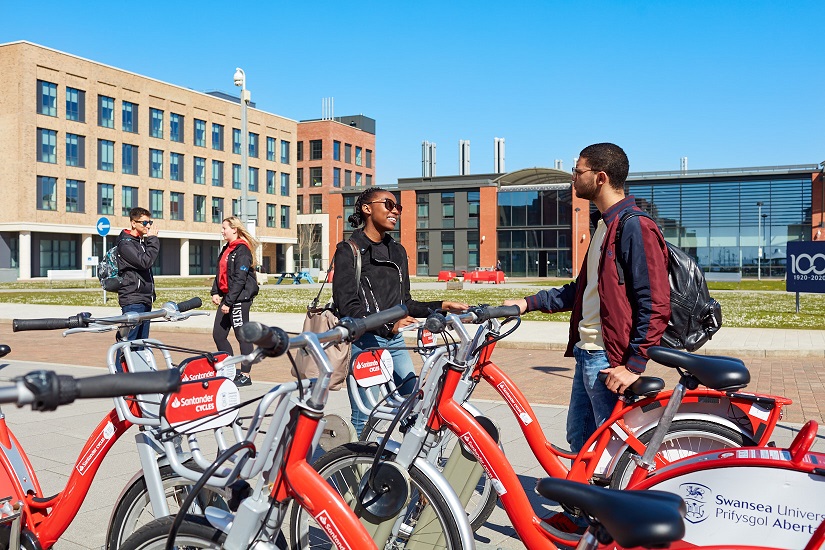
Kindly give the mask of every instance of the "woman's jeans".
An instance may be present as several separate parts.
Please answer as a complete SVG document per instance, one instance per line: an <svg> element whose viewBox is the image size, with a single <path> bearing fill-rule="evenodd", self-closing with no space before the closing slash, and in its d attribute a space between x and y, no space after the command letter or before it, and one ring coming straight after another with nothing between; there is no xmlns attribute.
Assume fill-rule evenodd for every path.
<svg viewBox="0 0 825 550"><path fill-rule="evenodd" d="M389 339L370 333L366 333L352 344L352 357L350 367L350 374L356 356L364 350L376 348L385 348L390 350L393 363L393 378L400 394L407 395L414 390L416 380L413 362L408 351L404 349L406 345L403 336L398 334ZM347 388L352 411L351 421L359 437L369 416L361 412L356 403L353 392L357 390L363 403L368 403L367 390L359 386L353 388L348 379ZM378 393L374 388L368 390Z"/></svg>
<svg viewBox="0 0 825 550"><path fill-rule="evenodd" d="M576 362L567 421L567 440L573 452L578 453L584 445L587 440L604 421L611 415L618 398L617 394L609 390L604 383L597 379L599 371L610 367L606 352L602 350L584 350L574 346L573 353Z"/></svg>

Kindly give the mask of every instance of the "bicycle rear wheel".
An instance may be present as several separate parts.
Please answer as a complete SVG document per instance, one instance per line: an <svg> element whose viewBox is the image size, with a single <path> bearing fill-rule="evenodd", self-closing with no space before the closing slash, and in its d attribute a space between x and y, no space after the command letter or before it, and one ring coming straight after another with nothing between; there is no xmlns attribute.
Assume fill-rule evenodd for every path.
<svg viewBox="0 0 825 550"><path fill-rule="evenodd" d="M436 487L419 469L414 466L409 470L410 500L406 507L402 509L392 528L390 535L384 540L375 540L378 548L391 549L413 548L439 550L461 548L460 534L452 512ZM359 484L372 466L378 447L374 444L352 443L336 448L319 458L313 466L325 480L337 490L355 508L354 497L357 493ZM296 503L292 508L289 529L290 549L331 549L335 547L308 512ZM393 460L388 452L382 460Z"/></svg>
<svg viewBox="0 0 825 550"><path fill-rule="evenodd" d="M724 426L701 420L682 420L673 422L656 456L668 463L703 452L721 449L754 445L756 444L742 434ZM631 458L634 452L628 448L623 453L617 463L611 478L610 487L616 489L624 489L630 480L635 466ZM641 435L638 439L647 446L655 430L654 427Z"/></svg>
<svg viewBox="0 0 825 550"><path fill-rule="evenodd" d="M476 531L483 526L494 510L497 500L497 495L493 489L492 484L483 469L477 484L465 507L472 529ZM366 424L361 434L360 441L377 443L380 439L388 436L387 431L391 421L372 418ZM440 448L437 466L442 470L457 443L457 439L452 432L446 432L440 443ZM399 440L403 438L403 434L397 433L389 434L392 439Z"/></svg>

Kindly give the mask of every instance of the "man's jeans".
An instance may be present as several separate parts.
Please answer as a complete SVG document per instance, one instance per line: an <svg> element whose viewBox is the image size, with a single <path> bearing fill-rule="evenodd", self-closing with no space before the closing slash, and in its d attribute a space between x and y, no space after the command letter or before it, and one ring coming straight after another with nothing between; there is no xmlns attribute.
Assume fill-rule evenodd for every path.
<svg viewBox="0 0 825 550"><path fill-rule="evenodd" d="M133 327L129 330L125 340L129 341L148 338L149 335L150 321L145 321ZM148 312L152 310L151 304L131 304L121 307L122 314L133 312L139 313ZM120 370L122 353L118 351L115 364L117 369ZM143 349L142 347L140 348L131 348L134 350ZM117 334L116 335L116 341L120 341Z"/></svg>
<svg viewBox="0 0 825 550"><path fill-rule="evenodd" d="M597 379L600 370L611 368L605 351L601 350L587 351L574 346L574 356L576 363L567 420L567 440L573 452L578 453L586 441L595 431L597 426L601 424L610 416L618 399L617 395L608 389L605 384Z"/></svg>
<svg viewBox="0 0 825 550"><path fill-rule="evenodd" d="M375 348L389 348L393 362L394 381L401 395L407 395L412 392L415 384L415 375L413 362L407 350L402 348L406 346L403 336L397 334L392 339L387 339L372 333L367 333L352 344L352 363L358 354L365 350ZM360 411L353 396L353 391L358 391L362 401L367 404L367 390L360 387L352 388L348 378L347 388L352 411L351 421L359 437L369 416ZM350 373L352 368L351 362Z"/></svg>

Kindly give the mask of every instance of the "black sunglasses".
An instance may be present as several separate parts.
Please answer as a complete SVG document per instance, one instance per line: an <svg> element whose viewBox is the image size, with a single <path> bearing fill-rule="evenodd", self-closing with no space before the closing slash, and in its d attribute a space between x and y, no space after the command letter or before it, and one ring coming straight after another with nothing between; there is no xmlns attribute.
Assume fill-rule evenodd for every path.
<svg viewBox="0 0 825 550"><path fill-rule="evenodd" d="M146 220L142 221L137 222L141 224L145 227L151 226L153 224L153 220Z"/></svg>
<svg viewBox="0 0 825 550"><path fill-rule="evenodd" d="M389 198L385 198L380 200L372 201L365 204L383 203L388 211L396 210L401 214L403 209L402 205Z"/></svg>

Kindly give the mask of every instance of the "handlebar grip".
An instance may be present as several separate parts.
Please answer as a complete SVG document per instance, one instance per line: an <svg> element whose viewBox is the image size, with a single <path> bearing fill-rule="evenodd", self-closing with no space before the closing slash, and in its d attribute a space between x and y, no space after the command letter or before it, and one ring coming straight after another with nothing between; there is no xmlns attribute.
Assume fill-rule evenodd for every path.
<svg viewBox="0 0 825 550"><path fill-rule="evenodd" d="M240 341L252 343L264 350L267 356L276 357L282 355L286 352L289 346L289 337L283 329L276 327L270 327L257 322L251 322L243 325L238 332L237 336Z"/></svg>
<svg viewBox="0 0 825 550"><path fill-rule="evenodd" d="M339 325L345 327L349 332L349 336L346 340L353 341L357 339L366 332L372 331L386 324L392 323L405 317L408 313L407 307L403 305L398 305L386 310L375 313L364 318L356 319L348 317L343 318L339 321Z"/></svg>
<svg viewBox="0 0 825 550"><path fill-rule="evenodd" d="M446 329L447 323L446 317L440 313L436 312L429 315L424 324L424 328L433 333L441 333Z"/></svg>
<svg viewBox="0 0 825 550"><path fill-rule="evenodd" d="M521 315L520 307L516 305L511 305L509 306L492 306L484 308L480 308L476 313L479 323L493 318L510 317L516 317Z"/></svg>
<svg viewBox="0 0 825 550"><path fill-rule="evenodd" d="M59 318L23 319L13 319L13 332L35 330L49 330L78 328L87 326L92 313L85 312L74 316L63 319Z"/></svg>
<svg viewBox="0 0 825 550"><path fill-rule="evenodd" d="M202 306L202 302L201 298L197 297L193 297L183 302L177 303L178 309L181 313L191 310L199 308Z"/></svg>
<svg viewBox="0 0 825 550"><path fill-rule="evenodd" d="M112 374L73 379L77 398L100 398L152 393L167 393L176 391L180 388L181 382L180 372L177 368L150 372L124 373Z"/></svg>

